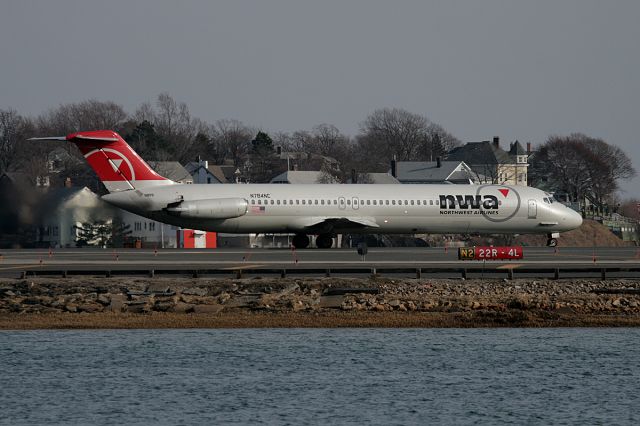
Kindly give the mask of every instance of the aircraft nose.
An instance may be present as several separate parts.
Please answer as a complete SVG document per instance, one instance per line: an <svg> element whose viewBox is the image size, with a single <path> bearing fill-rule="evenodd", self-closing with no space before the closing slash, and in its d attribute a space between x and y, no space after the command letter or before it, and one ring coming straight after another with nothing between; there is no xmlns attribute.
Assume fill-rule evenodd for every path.
<svg viewBox="0 0 640 426"><path fill-rule="evenodd" d="M570 229L575 229L581 226L583 221L581 214L573 210L569 209L569 210L565 216L565 222L566 226L572 228Z"/></svg>

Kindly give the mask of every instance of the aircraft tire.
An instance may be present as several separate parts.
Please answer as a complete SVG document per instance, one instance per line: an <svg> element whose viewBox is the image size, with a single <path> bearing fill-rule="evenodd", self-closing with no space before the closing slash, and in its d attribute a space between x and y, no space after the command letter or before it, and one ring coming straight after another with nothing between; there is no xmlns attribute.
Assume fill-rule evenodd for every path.
<svg viewBox="0 0 640 426"><path fill-rule="evenodd" d="M547 246L550 247L556 247L558 243L558 240L555 238L549 238L547 241Z"/></svg>
<svg viewBox="0 0 640 426"><path fill-rule="evenodd" d="M333 239L331 235L329 234L321 234L317 236L316 241L316 247L322 249L328 249L332 247L333 243Z"/></svg>
<svg viewBox="0 0 640 426"><path fill-rule="evenodd" d="M308 236L304 234L296 234L293 239L292 241L292 245L297 249L304 249L308 247L310 241Z"/></svg>

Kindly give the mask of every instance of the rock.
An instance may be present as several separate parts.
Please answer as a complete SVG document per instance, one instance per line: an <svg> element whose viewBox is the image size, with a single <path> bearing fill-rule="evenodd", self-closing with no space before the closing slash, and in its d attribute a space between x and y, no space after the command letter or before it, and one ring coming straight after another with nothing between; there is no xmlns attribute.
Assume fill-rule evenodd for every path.
<svg viewBox="0 0 640 426"><path fill-rule="evenodd" d="M74 313L78 312L78 306L70 303L65 305L65 310L68 312Z"/></svg>
<svg viewBox="0 0 640 426"><path fill-rule="evenodd" d="M197 287L194 287L190 288L184 289L180 292L185 295L200 296L206 296L208 292L208 290L203 288Z"/></svg>
<svg viewBox="0 0 640 426"><path fill-rule="evenodd" d="M402 305L401 304L400 300L396 299L394 299L390 301L387 304L393 308L398 308Z"/></svg>
<svg viewBox="0 0 640 426"><path fill-rule="evenodd" d="M219 304L213 304L209 305L194 305L193 308L193 312L197 314L216 314L220 312L224 309L224 306Z"/></svg>
<svg viewBox="0 0 640 426"><path fill-rule="evenodd" d="M82 304L77 307L78 312L94 313L98 312L102 312L104 308L103 307L102 305L95 303L84 303L86 304Z"/></svg>
<svg viewBox="0 0 640 426"><path fill-rule="evenodd" d="M382 304L377 304L373 306L373 310L378 311L385 311L386 309L386 307Z"/></svg>
<svg viewBox="0 0 640 426"><path fill-rule="evenodd" d="M231 295L225 291L218 296L218 299L219 303L223 304L226 303L230 298L231 300Z"/></svg>
<svg viewBox="0 0 640 426"><path fill-rule="evenodd" d="M194 305L188 304L182 302L178 302L172 307L170 311L172 312L179 313L189 313L194 312Z"/></svg>
<svg viewBox="0 0 640 426"><path fill-rule="evenodd" d="M156 301L154 304L152 309L155 311L163 312L167 312L173 308L175 304L174 305L173 301L168 300L164 300L160 301Z"/></svg>
<svg viewBox="0 0 640 426"><path fill-rule="evenodd" d="M110 297L110 303L108 309L109 311L114 312L122 312L124 308L124 304L126 300L126 296L123 294L111 294Z"/></svg>
<svg viewBox="0 0 640 426"><path fill-rule="evenodd" d="M344 300L344 295L336 295L334 296L321 296L319 302L319 308L341 308Z"/></svg>
<svg viewBox="0 0 640 426"><path fill-rule="evenodd" d="M108 295L104 294L99 294L97 297L96 301L101 304L105 306L106 306L110 305L111 301L110 297Z"/></svg>
<svg viewBox="0 0 640 426"><path fill-rule="evenodd" d="M146 301L129 301L124 304L125 306L125 310L126 312L137 313L145 313L149 311L149 307Z"/></svg>
<svg viewBox="0 0 640 426"><path fill-rule="evenodd" d="M611 302L612 307L613 306L615 307L619 307L623 304L622 303L621 299L616 299Z"/></svg>

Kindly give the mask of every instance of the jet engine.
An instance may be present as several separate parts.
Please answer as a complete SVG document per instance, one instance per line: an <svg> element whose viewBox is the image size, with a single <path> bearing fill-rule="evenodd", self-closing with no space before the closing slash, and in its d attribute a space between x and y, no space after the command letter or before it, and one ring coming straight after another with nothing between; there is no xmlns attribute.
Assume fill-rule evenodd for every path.
<svg viewBox="0 0 640 426"><path fill-rule="evenodd" d="M245 199L239 198L222 198L216 199L181 201L174 203L168 205L164 210L168 213L175 216L191 219L229 219L242 216L247 213L248 203Z"/></svg>

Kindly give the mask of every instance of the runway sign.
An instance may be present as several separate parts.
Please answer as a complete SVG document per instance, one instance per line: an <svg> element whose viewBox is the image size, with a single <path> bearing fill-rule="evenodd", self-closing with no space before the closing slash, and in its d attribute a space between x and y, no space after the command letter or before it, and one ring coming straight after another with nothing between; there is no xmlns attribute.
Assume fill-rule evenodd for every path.
<svg viewBox="0 0 640 426"><path fill-rule="evenodd" d="M523 259L523 248L520 246L497 246L499 247L489 246L485 247L482 246L478 247L467 247L459 248L458 255L459 260L504 260Z"/></svg>

